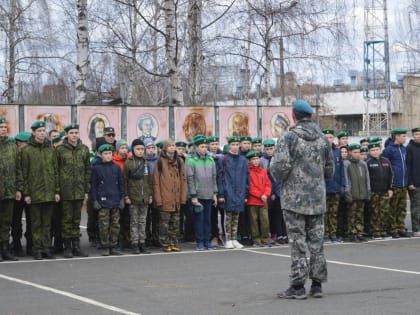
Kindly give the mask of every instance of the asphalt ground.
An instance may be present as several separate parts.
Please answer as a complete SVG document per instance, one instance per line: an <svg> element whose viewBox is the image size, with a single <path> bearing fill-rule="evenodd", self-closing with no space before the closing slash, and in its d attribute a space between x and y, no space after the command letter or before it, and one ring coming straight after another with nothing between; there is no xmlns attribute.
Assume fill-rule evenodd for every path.
<svg viewBox="0 0 420 315"><path fill-rule="evenodd" d="M329 280L323 287L325 296L320 299L310 298L303 300L285 300L277 298L277 293L287 288L290 264L289 249L287 245L265 248L246 247L240 250L229 250L221 249L197 252L193 243L181 243L182 252L176 253L164 253L155 248L150 255L133 255L126 253L122 256L101 257L99 250L88 247L85 230L83 230L83 247L91 255L87 258L62 259L35 261L28 256L16 262L0 262L0 315L107 314L147 315L151 314L214 315L239 314L243 315L304 314L420 314L420 238L411 238L371 241L367 243L342 243L325 245L325 252L328 263ZM311 283L307 283L307 292Z"/></svg>

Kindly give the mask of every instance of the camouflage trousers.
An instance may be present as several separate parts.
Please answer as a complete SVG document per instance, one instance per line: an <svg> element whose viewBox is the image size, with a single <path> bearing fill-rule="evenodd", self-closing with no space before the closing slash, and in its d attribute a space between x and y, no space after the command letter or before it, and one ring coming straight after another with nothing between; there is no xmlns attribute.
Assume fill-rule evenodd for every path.
<svg viewBox="0 0 420 315"><path fill-rule="evenodd" d="M130 224L130 229L131 243L133 244L144 243L146 238L146 221L148 209L148 205L144 204L129 204Z"/></svg>
<svg viewBox="0 0 420 315"><path fill-rule="evenodd" d="M234 212L227 210L226 209L225 216L225 232L226 240L237 240L238 227L239 217L239 212Z"/></svg>
<svg viewBox="0 0 420 315"><path fill-rule="evenodd" d="M177 245L178 241L177 236L179 228L179 210L173 211L160 211L159 228L159 240L162 246Z"/></svg>
<svg viewBox="0 0 420 315"><path fill-rule="evenodd" d="M250 218L251 235L254 242L261 242L259 241L267 242L270 233L269 224L268 213L268 209L266 205L264 206L248 206L248 210Z"/></svg>
<svg viewBox="0 0 420 315"><path fill-rule="evenodd" d="M64 239L79 238L80 234L81 209L83 204L83 200L63 200L62 203L61 229L61 237Z"/></svg>
<svg viewBox="0 0 420 315"><path fill-rule="evenodd" d="M323 282L327 282L327 265L324 253L323 241L324 233L324 215L306 215L300 214L287 210L283 210L283 214L286 225L289 242L289 247L291 251L291 271L289 278L291 285L304 285L308 277L313 280ZM310 254L309 265L306 256L307 250Z"/></svg>
<svg viewBox="0 0 420 315"><path fill-rule="evenodd" d="M415 232L419 232L420 228L420 188L416 188L415 190L411 190L409 191L410 199L410 209L411 215L412 231Z"/></svg>
<svg viewBox="0 0 420 315"><path fill-rule="evenodd" d="M325 216L325 236L332 237L336 238L337 232L338 223L337 219L338 211L340 200L340 194L338 193L328 193L326 196L326 200L327 204Z"/></svg>
<svg viewBox="0 0 420 315"><path fill-rule="evenodd" d="M366 203L365 200L354 200L353 202L349 203L347 203L348 217L348 236L363 236L364 226L364 208Z"/></svg>
<svg viewBox="0 0 420 315"><path fill-rule="evenodd" d="M368 210L369 208L370 227L371 227L370 231L373 236L378 236L378 237L383 235L390 230L391 223L390 220L390 216L389 199L388 194L382 194L372 193L371 200L370 199Z"/></svg>
<svg viewBox="0 0 420 315"><path fill-rule="evenodd" d="M405 232L405 220L406 216L407 198L407 188L393 188L393 195L390 201L390 211L392 223L391 228L391 233L396 233Z"/></svg>
<svg viewBox="0 0 420 315"><path fill-rule="evenodd" d="M110 247L114 247L117 245L120 228L119 220L120 218L120 209L116 208L103 208L98 211L99 238L101 247L105 248Z"/></svg>
<svg viewBox="0 0 420 315"><path fill-rule="evenodd" d="M12 199L10 199L5 200L1 200L0 203L0 242L9 242L9 234L12 221L14 205L15 201Z"/></svg>
<svg viewBox="0 0 420 315"><path fill-rule="evenodd" d="M30 205L31 219L32 240L33 244L33 250L36 251L44 252L48 251L51 244L51 229L52 215L54 206L54 202L45 202L47 203L32 204Z"/></svg>

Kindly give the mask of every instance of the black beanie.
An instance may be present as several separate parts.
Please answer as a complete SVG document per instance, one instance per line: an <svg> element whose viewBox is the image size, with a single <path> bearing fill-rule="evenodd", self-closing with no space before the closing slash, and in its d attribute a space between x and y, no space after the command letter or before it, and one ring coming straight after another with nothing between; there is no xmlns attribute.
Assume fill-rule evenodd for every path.
<svg viewBox="0 0 420 315"><path fill-rule="evenodd" d="M137 138L138 139L133 140L131 147L132 149L137 145L143 145L144 147L144 143L141 139Z"/></svg>

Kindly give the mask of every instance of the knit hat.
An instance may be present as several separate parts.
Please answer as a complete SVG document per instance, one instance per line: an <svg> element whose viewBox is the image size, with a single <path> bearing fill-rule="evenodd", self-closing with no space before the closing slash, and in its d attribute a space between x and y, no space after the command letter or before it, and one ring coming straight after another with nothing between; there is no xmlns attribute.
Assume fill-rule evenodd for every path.
<svg viewBox="0 0 420 315"><path fill-rule="evenodd" d="M135 146L140 145L144 146L144 142L140 139L139 138L135 139L132 142L131 147L133 150ZM118 140L117 143L118 145Z"/></svg>
<svg viewBox="0 0 420 315"><path fill-rule="evenodd" d="M128 144L126 140L122 139L120 141L119 139L116 143L116 150L119 151L119 149L122 147L120 146L126 145L128 148Z"/></svg>
<svg viewBox="0 0 420 315"><path fill-rule="evenodd" d="M155 146L154 142L150 139L145 139L144 142L144 144L146 148L151 146Z"/></svg>

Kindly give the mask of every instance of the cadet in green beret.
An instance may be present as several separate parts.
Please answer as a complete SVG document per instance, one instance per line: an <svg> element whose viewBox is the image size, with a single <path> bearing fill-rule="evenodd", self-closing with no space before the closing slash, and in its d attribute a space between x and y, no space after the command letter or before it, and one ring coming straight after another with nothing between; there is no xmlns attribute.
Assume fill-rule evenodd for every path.
<svg viewBox="0 0 420 315"><path fill-rule="evenodd" d="M329 134L335 136L335 132L334 129L328 128L323 129L322 131L325 135Z"/></svg>
<svg viewBox="0 0 420 315"><path fill-rule="evenodd" d="M360 158L362 161L366 161L368 157L368 147L366 146L361 146L360 149Z"/></svg>
<svg viewBox="0 0 420 315"><path fill-rule="evenodd" d="M0 208L1 212L0 219L0 252L1 250L0 260L18 260L9 251L9 233L13 215L14 199L19 200L23 197L17 188L17 178L16 174L17 162L17 151L15 143L9 141L7 135L8 131L6 117L0 117L0 166L1 164L0 173Z"/></svg>
<svg viewBox="0 0 420 315"><path fill-rule="evenodd" d="M252 137L248 136L241 136L240 139L239 155L241 155L245 156L247 152L248 152L251 150L252 142Z"/></svg>
<svg viewBox="0 0 420 315"><path fill-rule="evenodd" d="M80 139L79 126L76 122L66 126L64 129L66 138L62 140L62 145L57 147L57 154L60 183L61 204L60 233L64 247L64 258L71 258L74 256L85 257L88 255L81 250L80 242L80 232L81 210L84 200L88 198L88 194L90 191L90 179L91 175L90 154L89 149Z"/></svg>
<svg viewBox="0 0 420 315"><path fill-rule="evenodd" d="M58 170L56 150L51 145L46 136L45 121L36 121L31 125L32 135L27 144L23 149L21 155L21 161L22 185L19 189L25 197L24 200L30 206L32 225L33 249L34 259L39 260L43 258L54 259L54 255L50 252L51 234L50 236L51 228L52 215L54 204L60 202L60 189L58 177Z"/></svg>
<svg viewBox="0 0 420 315"><path fill-rule="evenodd" d="M256 151L261 152L262 150L262 139L258 137L254 138L252 140L251 150L253 151Z"/></svg>
<svg viewBox="0 0 420 315"><path fill-rule="evenodd" d="M366 204L370 199L370 195L369 174L367 166L365 162L360 159L360 152L361 146L357 143L352 143L348 146L349 152L349 159L344 161L345 191L345 200L347 204L348 234L350 242L355 242L368 241L363 235L365 223L364 220L364 211Z"/></svg>
<svg viewBox="0 0 420 315"><path fill-rule="evenodd" d="M369 143L369 138L362 138L359 143L360 143L361 147L367 147Z"/></svg>
<svg viewBox="0 0 420 315"><path fill-rule="evenodd" d="M187 150L186 152L187 143L183 141L177 141L175 142L177 153L178 151L178 155L185 161L185 159L187 156Z"/></svg>
<svg viewBox="0 0 420 315"><path fill-rule="evenodd" d="M378 143L382 143L382 138L378 136L373 136L375 137L370 137L369 139L369 143L378 142Z"/></svg>
<svg viewBox="0 0 420 315"><path fill-rule="evenodd" d="M396 128L392 130L391 131L391 135L396 135L405 134L407 133L407 129L403 128Z"/></svg>
<svg viewBox="0 0 420 315"><path fill-rule="evenodd" d="M337 136L339 142L338 145L339 147L343 146L347 146L348 145L348 141L349 133L346 131L342 131L338 133Z"/></svg>
<svg viewBox="0 0 420 315"><path fill-rule="evenodd" d="M347 145L343 146L341 146L339 147L341 156L343 161L347 159L348 157L348 152L349 150Z"/></svg>
<svg viewBox="0 0 420 315"><path fill-rule="evenodd" d="M222 154L222 150L220 150L219 145L219 137L215 136L212 136L208 137L208 143L209 141L208 149L210 153L214 156L217 154Z"/></svg>
<svg viewBox="0 0 420 315"><path fill-rule="evenodd" d="M407 153L406 158L408 174L408 190L410 198L410 207L411 213L412 231L414 237L420 237L420 162L419 164L420 156L420 127L416 127L411 130L413 139L409 143L407 146Z"/></svg>
<svg viewBox="0 0 420 315"><path fill-rule="evenodd" d="M53 147L57 148L58 146L62 144L63 140L64 139L60 136L62 135L59 135L57 136L52 139L52 143Z"/></svg>

